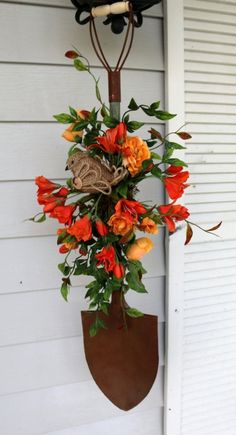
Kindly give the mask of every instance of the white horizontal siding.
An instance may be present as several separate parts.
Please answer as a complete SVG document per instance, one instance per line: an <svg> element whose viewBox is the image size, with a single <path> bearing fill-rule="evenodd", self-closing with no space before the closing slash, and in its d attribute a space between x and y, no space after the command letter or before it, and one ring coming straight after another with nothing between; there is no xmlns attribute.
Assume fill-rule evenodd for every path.
<svg viewBox="0 0 236 435"><path fill-rule="evenodd" d="M232 435L236 433L236 368L235 364L236 352L236 298L235 294L236 282L236 232L234 231L236 215L236 121L236 107L235 103L236 87L235 73L236 21L236 3L231 1L207 1L185 0L185 106L188 129L194 136L187 147L186 154L191 173L191 185L186 195L186 202L192 214L191 220L201 224L206 228L219 221L223 221L222 227L218 232L219 238L202 234L196 229L192 244L186 247L185 258L183 368L182 375L182 418L181 435Z"/></svg>
<svg viewBox="0 0 236 435"><path fill-rule="evenodd" d="M0 433L5 435L70 434L90 435L122 432L128 435L162 435L163 400L164 340L165 321L164 302L165 273L163 229L155 239L156 249L143 261L148 273L145 282L150 294L140 296L132 291L127 298L130 305L159 316L160 366L159 374L151 392L143 403L128 413L121 412L105 398L92 379L84 357L80 311L87 308L84 286L88 280L83 278L74 279L68 303L63 302L59 290L61 277L56 264L64 259L58 252L55 240L56 222L50 219L43 226L24 221L39 210L35 197L36 187L33 180L36 175L43 175L58 181L65 177L64 167L68 145L61 137L64 127L55 122L52 115L67 110L68 105L87 109L96 104L93 83L86 74L76 72L63 54L75 44L89 59L96 75L101 77L100 85L103 96L107 100L107 78L93 52L88 36L88 28L77 25L74 19L75 10L69 0L52 0L20 1L0 1L0 22L1 30L0 53L0 98L3 103L0 109L0 128L1 154L0 187L1 207L0 228L1 265L3 271L0 288L0 358L1 362L0 399ZM142 29L135 32L134 46L122 76L123 108L132 96L136 96L142 82L141 102L163 99L164 78L162 12L162 6L158 5L146 12ZM108 57L114 64L122 40L112 35L109 28L99 24ZM163 191L151 180L142 184L139 198L163 202ZM155 123L159 131L164 132L164 123ZM142 129L144 137L147 133Z"/></svg>

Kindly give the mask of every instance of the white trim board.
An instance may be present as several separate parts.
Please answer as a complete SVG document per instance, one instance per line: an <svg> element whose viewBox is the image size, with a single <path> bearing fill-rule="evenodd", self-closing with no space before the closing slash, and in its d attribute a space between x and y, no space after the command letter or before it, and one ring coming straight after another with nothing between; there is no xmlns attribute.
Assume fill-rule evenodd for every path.
<svg viewBox="0 0 236 435"><path fill-rule="evenodd" d="M182 350L183 310L184 246L184 230L179 230L174 234L166 237L166 254L167 272L166 295L166 354L164 416L164 435L180 435L181 407L181 384ZM167 124L167 133L174 131L184 124L184 65L183 4L182 0L164 0L164 9L166 72L165 80L166 84L166 110L179 115ZM180 158L184 158L182 150L179 154Z"/></svg>

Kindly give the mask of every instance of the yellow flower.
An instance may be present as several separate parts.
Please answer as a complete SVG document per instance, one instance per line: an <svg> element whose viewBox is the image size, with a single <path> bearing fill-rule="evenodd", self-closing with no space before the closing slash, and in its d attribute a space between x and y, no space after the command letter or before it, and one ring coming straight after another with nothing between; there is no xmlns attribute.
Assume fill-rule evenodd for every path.
<svg viewBox="0 0 236 435"><path fill-rule="evenodd" d="M127 215L123 213L122 215L122 213L118 216L115 214L111 216L108 222L108 225L112 228L112 232L116 235L125 235L134 230L134 225L127 216Z"/></svg>
<svg viewBox="0 0 236 435"><path fill-rule="evenodd" d="M156 224L151 218L147 217L145 217L142 221L140 225L139 224L139 229L142 231L153 234L157 234L158 232L158 228Z"/></svg>
<svg viewBox="0 0 236 435"><path fill-rule="evenodd" d="M151 239L144 237L137 239L128 249L126 254L128 259L131 260L140 260L145 254L149 252L153 249L154 245Z"/></svg>
<svg viewBox="0 0 236 435"><path fill-rule="evenodd" d="M124 166L126 167L132 176L134 176L141 171L142 167L142 162L150 158L151 154L149 149L147 143L137 136L133 137L128 136L125 141L122 145L122 152L124 156L123 161Z"/></svg>

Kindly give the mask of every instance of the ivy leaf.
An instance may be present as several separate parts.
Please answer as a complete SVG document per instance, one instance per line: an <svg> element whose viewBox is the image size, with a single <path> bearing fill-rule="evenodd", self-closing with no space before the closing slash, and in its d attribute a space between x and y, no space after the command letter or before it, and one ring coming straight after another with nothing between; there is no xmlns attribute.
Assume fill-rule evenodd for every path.
<svg viewBox="0 0 236 435"><path fill-rule="evenodd" d="M130 100L130 102L128 106L129 109L133 111L135 111L139 109L139 107L133 98Z"/></svg>
<svg viewBox="0 0 236 435"><path fill-rule="evenodd" d="M189 223L187 223L186 236L185 245L187 245L191 240L193 235L193 231L192 228Z"/></svg>
<svg viewBox="0 0 236 435"><path fill-rule="evenodd" d="M187 140L192 138L192 137L189 133L185 132L176 132L177 135L183 140Z"/></svg>
<svg viewBox="0 0 236 435"><path fill-rule="evenodd" d="M151 152L151 158L154 159L161 160L162 159L160 155L154 152Z"/></svg>
<svg viewBox="0 0 236 435"><path fill-rule="evenodd" d="M74 122L75 121L73 117L71 115L64 113L62 113L60 114L52 116L60 123L65 124L69 124Z"/></svg>
<svg viewBox="0 0 236 435"><path fill-rule="evenodd" d="M68 276L70 272L71 269L65 262L63 263L58 264L58 268L64 276Z"/></svg>
<svg viewBox="0 0 236 435"><path fill-rule="evenodd" d="M160 105L160 101L156 101L158 102L155 102L150 105L150 109L153 110L157 110L158 109Z"/></svg>
<svg viewBox="0 0 236 435"><path fill-rule="evenodd" d="M105 125L109 128L113 128L117 126L119 123L119 121L115 118L108 116L104 116L103 121Z"/></svg>
<svg viewBox="0 0 236 435"><path fill-rule="evenodd" d="M159 169L158 165L155 165L151 170L151 174L160 179L162 178L162 172L160 168Z"/></svg>
<svg viewBox="0 0 236 435"><path fill-rule="evenodd" d="M168 144L171 148L176 149L185 149L187 148L175 142L170 142L166 141L166 145Z"/></svg>
<svg viewBox="0 0 236 435"><path fill-rule="evenodd" d="M164 121L169 120L175 117L177 115L175 114L171 114L168 112L162 111L160 110L155 112L155 116L156 118Z"/></svg>
<svg viewBox="0 0 236 435"><path fill-rule="evenodd" d="M63 297L66 302L68 302L68 295L69 291L68 287L68 283L64 282L63 282L61 286L61 289L60 289L62 297Z"/></svg>
<svg viewBox="0 0 236 435"><path fill-rule="evenodd" d="M206 230L207 232L211 232L216 231L222 224L222 220L221 222L211 228Z"/></svg>
<svg viewBox="0 0 236 435"><path fill-rule="evenodd" d="M83 63L80 59L75 59L74 61L74 65L77 70L80 71L88 71L88 66Z"/></svg>
<svg viewBox="0 0 236 435"><path fill-rule="evenodd" d="M166 162L170 164L170 165L183 167L187 167L188 165L183 161L177 158L171 158L166 161Z"/></svg>
<svg viewBox="0 0 236 435"><path fill-rule="evenodd" d="M128 315L133 318L137 318L142 317L145 315L137 309L133 308L129 308L125 310Z"/></svg>
<svg viewBox="0 0 236 435"><path fill-rule="evenodd" d="M145 124L142 122L134 121L130 121L129 123L128 121L127 127L128 131L132 133L132 132L137 130L143 126Z"/></svg>

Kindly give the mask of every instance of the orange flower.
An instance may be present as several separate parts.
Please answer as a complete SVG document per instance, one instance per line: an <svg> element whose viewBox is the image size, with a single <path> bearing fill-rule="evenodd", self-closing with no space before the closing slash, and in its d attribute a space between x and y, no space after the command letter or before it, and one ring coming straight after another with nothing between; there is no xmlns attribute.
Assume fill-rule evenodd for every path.
<svg viewBox="0 0 236 435"><path fill-rule="evenodd" d="M138 228L142 231L153 234L157 234L158 232L158 228L156 224L151 218L147 217L145 217L142 221Z"/></svg>
<svg viewBox="0 0 236 435"><path fill-rule="evenodd" d="M35 178L35 183L38 187L38 192L37 190L38 195L40 194L47 193L51 193L51 192L59 187L59 185L52 182L43 176L39 176Z"/></svg>
<svg viewBox="0 0 236 435"><path fill-rule="evenodd" d="M63 138L70 142L75 142L77 137L82 137L83 133L82 131L73 131L75 127L75 124L71 124L63 133L62 136Z"/></svg>
<svg viewBox="0 0 236 435"><path fill-rule="evenodd" d="M113 233L116 235L121 235L123 236L133 231L134 227L134 222L130 221L130 217L129 215L125 213L121 213L118 217L115 213L110 218L108 222L108 224L111 228Z"/></svg>
<svg viewBox="0 0 236 435"><path fill-rule="evenodd" d="M147 210L146 209L140 202L131 200L124 199L120 199L122 200L119 200L115 207L116 215L119 216L124 213L128 215L129 215L131 222L133 221L137 222L138 218L138 215L146 214Z"/></svg>
<svg viewBox="0 0 236 435"><path fill-rule="evenodd" d="M64 206L56 206L53 210L50 215L50 217L58 219L59 222L67 225L71 225L72 220L72 216L76 208L76 206L74 205L68 205Z"/></svg>
<svg viewBox="0 0 236 435"><path fill-rule="evenodd" d="M162 216L161 215L162 219L167 226L170 232L174 232L176 228L175 223L175 221L181 221L187 219L189 216L189 212L187 208L179 204L177 205L170 204L168 205L162 205L158 207L159 212Z"/></svg>
<svg viewBox="0 0 236 435"><path fill-rule="evenodd" d="M96 259L98 260L97 262L97 266L103 265L107 273L113 271L114 267L116 266L116 262L115 259L116 255L114 247L111 245L107 247L103 247L100 253L95 254Z"/></svg>
<svg viewBox="0 0 236 435"><path fill-rule="evenodd" d="M104 136L98 137L96 138L99 144L94 144L90 146L92 147L96 147L101 149L105 152L107 153L111 153L120 152L121 148L121 146L125 140L126 138L126 126L124 123L120 123L114 128L108 129L105 134Z"/></svg>
<svg viewBox="0 0 236 435"><path fill-rule="evenodd" d="M60 245L59 252L63 254L64 254L69 252L70 250L75 249L78 247L78 242L76 241L72 241L74 242L68 242L64 243L61 247Z"/></svg>
<svg viewBox="0 0 236 435"><path fill-rule="evenodd" d="M75 127L75 125L77 124L73 123L66 129L62 135L63 138L70 142L74 142L76 141L76 137L82 137L83 133L82 131L73 131ZM78 109L77 111L77 115L82 119L85 119L89 117L90 116L90 112L83 110Z"/></svg>
<svg viewBox="0 0 236 435"><path fill-rule="evenodd" d="M178 167L170 166L167 170L166 172L171 175L173 175L174 176L166 177L164 179L164 184L170 198L174 200L174 201L181 197L184 193L184 189L188 187L189 185L184 183L188 180L189 175L189 171L182 171L183 167Z"/></svg>
<svg viewBox="0 0 236 435"><path fill-rule="evenodd" d="M82 241L87 241L91 239L92 237L92 228L91 221L87 215L80 219L81 220L76 221L74 225L67 229L67 232L71 235L72 235L79 241L84 240Z"/></svg>
<svg viewBox="0 0 236 435"><path fill-rule="evenodd" d="M128 259L131 260L139 260L147 253L151 251L154 245L151 239L144 237L138 239L131 245L129 247L126 254Z"/></svg>
<svg viewBox="0 0 236 435"><path fill-rule="evenodd" d="M130 172L131 176L134 176L141 171L143 161L149 159L151 155L150 151L146 142L144 142L141 138L137 137L127 137L126 140L122 146L123 160L123 164L127 167L129 172Z"/></svg>

